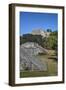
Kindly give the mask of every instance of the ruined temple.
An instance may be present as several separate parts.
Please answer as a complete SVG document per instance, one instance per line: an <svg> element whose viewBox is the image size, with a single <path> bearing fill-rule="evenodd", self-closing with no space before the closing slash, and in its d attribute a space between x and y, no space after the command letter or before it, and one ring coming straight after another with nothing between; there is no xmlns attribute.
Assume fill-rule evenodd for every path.
<svg viewBox="0 0 66 90"><path fill-rule="evenodd" d="M32 70L46 71L47 69L47 64L46 61L43 65L42 61L41 63L38 57L37 59L36 55L38 55L38 53L47 53L47 50L43 48L39 45L37 43L31 42L27 42L23 44L20 46L20 68L21 72L23 70L27 70L34 71Z"/></svg>
<svg viewBox="0 0 66 90"><path fill-rule="evenodd" d="M41 35L43 37L49 37L49 36L51 32L48 32L44 30L40 29L37 29L33 30L31 34L36 35Z"/></svg>

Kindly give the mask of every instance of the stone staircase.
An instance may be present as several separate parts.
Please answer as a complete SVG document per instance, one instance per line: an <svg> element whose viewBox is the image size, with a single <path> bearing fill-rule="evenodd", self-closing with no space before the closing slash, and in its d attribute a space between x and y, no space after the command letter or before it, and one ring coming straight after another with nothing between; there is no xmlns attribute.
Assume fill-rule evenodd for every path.
<svg viewBox="0 0 66 90"><path fill-rule="evenodd" d="M30 63L37 67L38 70L41 71L47 71L47 66L46 61L44 65L36 56L32 55L28 52L28 50L23 47L21 47L20 50L20 58L21 62L19 63L21 63L23 59L26 63Z"/></svg>

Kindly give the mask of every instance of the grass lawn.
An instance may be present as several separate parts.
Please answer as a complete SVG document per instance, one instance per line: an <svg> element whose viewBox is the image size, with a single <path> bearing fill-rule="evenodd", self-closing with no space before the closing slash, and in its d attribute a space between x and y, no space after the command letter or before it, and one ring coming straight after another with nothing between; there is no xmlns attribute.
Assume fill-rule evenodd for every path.
<svg viewBox="0 0 66 90"><path fill-rule="evenodd" d="M55 57L54 52L53 50L49 50L48 53L48 55L39 55L36 57L40 59L38 60L41 60L42 63L46 62L48 67L47 71L24 71L20 72L20 77L33 77L46 76L56 76L57 74L57 60L55 60L56 55Z"/></svg>
<svg viewBox="0 0 66 90"><path fill-rule="evenodd" d="M43 76L47 76L47 72L45 71L46 72L42 71L22 71L24 72L20 72L20 77L32 77Z"/></svg>

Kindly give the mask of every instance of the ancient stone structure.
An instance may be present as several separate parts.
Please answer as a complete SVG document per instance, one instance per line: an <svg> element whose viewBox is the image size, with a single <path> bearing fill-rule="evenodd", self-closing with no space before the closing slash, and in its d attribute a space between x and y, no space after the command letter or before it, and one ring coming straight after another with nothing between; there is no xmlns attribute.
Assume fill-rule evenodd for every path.
<svg viewBox="0 0 66 90"><path fill-rule="evenodd" d="M51 33L41 29L35 29L37 30L33 30L31 34L36 35L40 35L44 37L48 37L50 34Z"/></svg>
<svg viewBox="0 0 66 90"><path fill-rule="evenodd" d="M41 61L40 63L40 60L35 56L39 53L44 53L42 52L46 53L48 51L46 50L36 43L32 42L28 42L23 44L22 44L20 48L20 71L25 70L30 70L31 71L36 70L43 71L47 71L47 65L46 61L44 65Z"/></svg>

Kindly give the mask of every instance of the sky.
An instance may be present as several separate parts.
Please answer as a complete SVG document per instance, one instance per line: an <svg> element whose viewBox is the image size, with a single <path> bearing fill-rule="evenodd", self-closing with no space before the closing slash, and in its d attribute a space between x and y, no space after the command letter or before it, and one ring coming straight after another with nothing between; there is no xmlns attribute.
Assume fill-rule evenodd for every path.
<svg viewBox="0 0 66 90"><path fill-rule="evenodd" d="M40 29L42 29L46 31L47 29L51 29L53 31L58 30L58 15L55 13L42 13L28 12L20 12L20 35L27 34L27 33L31 33L32 31L33 30L42 28Z"/></svg>

